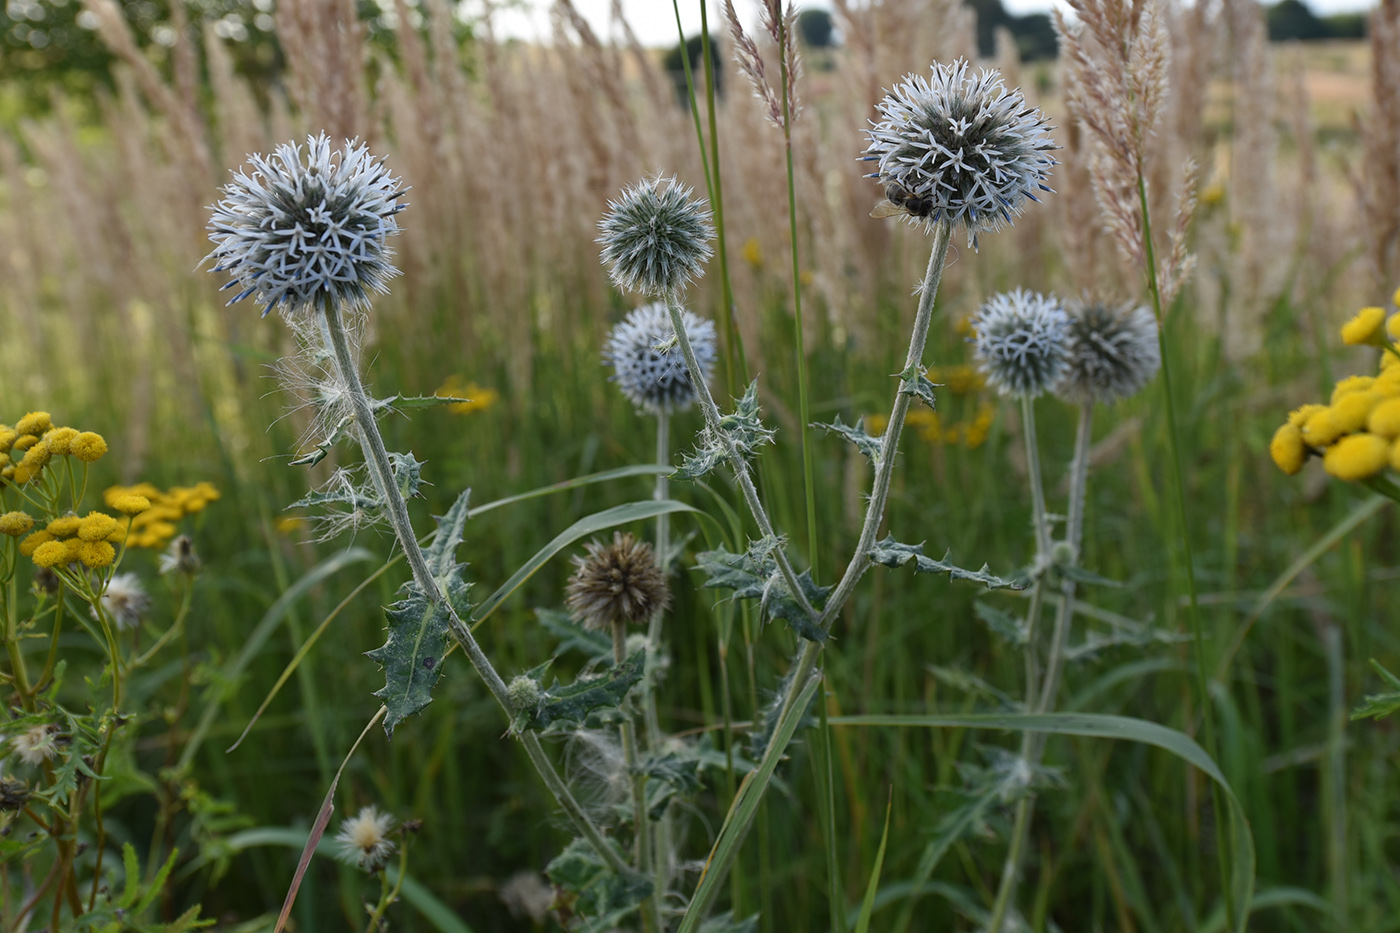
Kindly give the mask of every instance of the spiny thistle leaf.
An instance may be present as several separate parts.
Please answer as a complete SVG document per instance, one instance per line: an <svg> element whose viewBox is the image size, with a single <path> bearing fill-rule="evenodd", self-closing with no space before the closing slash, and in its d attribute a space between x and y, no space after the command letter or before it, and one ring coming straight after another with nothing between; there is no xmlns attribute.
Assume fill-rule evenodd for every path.
<svg viewBox="0 0 1400 933"><path fill-rule="evenodd" d="M763 425L757 400L757 379L748 386L743 398L737 400L734 413L720 415L719 432L723 437L718 437L707 426L701 433L701 439L696 451L687 455L674 476L684 479L697 479L712 470L727 458L727 446L723 438L733 442L741 458L747 460L756 454L757 448L763 444L773 442L774 430Z"/></svg>
<svg viewBox="0 0 1400 933"><path fill-rule="evenodd" d="M463 541L465 524L470 514L469 498L471 489L465 489L444 516L435 517L438 525L435 537L425 556L429 571L441 590L447 590L450 581L457 577L464 565L456 561L455 550Z"/></svg>
<svg viewBox="0 0 1400 933"><path fill-rule="evenodd" d="M688 748L682 751L669 751L664 754L651 754L638 763L637 772L648 777L646 784L647 810L650 819L657 820L663 816L667 805L677 794L691 797L698 793L702 786L699 775L700 757Z"/></svg>
<svg viewBox="0 0 1400 933"><path fill-rule="evenodd" d="M422 484L421 475L421 469L426 461L417 461L412 453L391 452L388 453L396 485L405 499L414 498Z"/></svg>
<svg viewBox="0 0 1400 933"><path fill-rule="evenodd" d="M900 393L919 399L931 409L936 411L936 401L932 390L940 385L932 382L925 376L925 371L921 365L915 364L907 368L899 374L902 384Z"/></svg>
<svg viewBox="0 0 1400 933"><path fill-rule="evenodd" d="M725 453L718 443L710 443L707 430L702 432L701 443L696 450L685 455L681 464L672 475L674 479L695 480L701 478L711 472L725 460Z"/></svg>
<svg viewBox="0 0 1400 933"><path fill-rule="evenodd" d="M353 510L379 512L383 506L382 500L348 484L332 485L328 489L313 490L298 500L286 506L286 510L334 505L343 505Z"/></svg>
<svg viewBox="0 0 1400 933"><path fill-rule="evenodd" d="M858 419L854 426L844 425L839 414L832 423L814 423L812 427L821 428L830 433L837 434L844 438L855 446L859 451L863 455L874 464L879 464L882 443L879 438L869 435L864 428L863 419Z"/></svg>
<svg viewBox="0 0 1400 933"><path fill-rule="evenodd" d="M698 565L709 577L704 587L734 589L735 598L760 598L764 620L782 619L801 637L818 642L826 641L828 634L800 606L788 591L778 571L773 552L782 544L781 540L766 538L754 543L744 554L736 555L722 548L697 554ZM811 578L809 571L805 571L796 578L810 604L820 611L832 588L817 585Z"/></svg>
<svg viewBox="0 0 1400 933"><path fill-rule="evenodd" d="M380 400L382 404L396 410L411 410L443 406L452 404L471 403L470 399L454 396L420 396L406 397L399 394L384 400Z"/></svg>
<svg viewBox="0 0 1400 933"><path fill-rule="evenodd" d="M536 616L544 629L560 641L555 653L555 658L571 650L579 651L591 661L598 661L610 658L612 654L612 642L609 636L601 632L589 631L573 620L569 613L554 609L536 608Z"/></svg>
<svg viewBox="0 0 1400 933"><path fill-rule="evenodd" d="M996 634L1014 646L1024 646L1029 639L1028 628L1024 621L1005 611L977 600L973 606L975 614Z"/></svg>
<svg viewBox="0 0 1400 933"><path fill-rule="evenodd" d="M986 564L979 571L969 571L947 562L949 551L942 560L935 560L924 555L922 544L910 545L897 542L890 534L878 543L867 554L872 561L895 569L913 561L916 572L946 574L953 580L965 580L983 585L990 589L1024 589L1026 584L1020 581L1002 579L990 573Z"/></svg>
<svg viewBox="0 0 1400 933"><path fill-rule="evenodd" d="M426 707L431 701L431 692L442 672L442 658L447 648L448 632L448 609L442 601L429 601L420 589L410 583L407 596L386 609L389 625L388 639L384 645L365 654L383 666L387 684L373 694L383 700L387 709L384 721L385 732L391 737L397 724ZM461 603L468 604L464 594L468 584L458 581Z"/></svg>
<svg viewBox="0 0 1400 933"><path fill-rule="evenodd" d="M652 883L641 875L621 876L611 871L587 842L577 838L545 867L546 874L556 887L555 905L569 929L599 933L613 929L651 895ZM579 921L579 925L569 926L570 918ZM625 857L610 839L607 843Z"/></svg>
<svg viewBox="0 0 1400 933"><path fill-rule="evenodd" d="M558 723L585 723L591 715L603 710L617 709L630 689L642 679L645 666L645 649L636 651L624 661L599 676L579 679L568 685L556 684L547 690L526 726L538 730L547 729Z"/></svg>
<svg viewBox="0 0 1400 933"><path fill-rule="evenodd" d="M1066 577L1079 583L1117 588L1125 586L1122 582L1106 578L1080 567L1064 564L1056 564L1055 568L1057 572Z"/></svg>

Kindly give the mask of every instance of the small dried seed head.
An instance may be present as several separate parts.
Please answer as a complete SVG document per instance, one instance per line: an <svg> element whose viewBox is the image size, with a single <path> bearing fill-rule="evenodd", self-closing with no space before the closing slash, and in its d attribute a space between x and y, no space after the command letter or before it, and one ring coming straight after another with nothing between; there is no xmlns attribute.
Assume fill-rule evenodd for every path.
<svg viewBox="0 0 1400 933"><path fill-rule="evenodd" d="M1153 378L1160 366L1161 359L1156 320L1149 309L1131 303L1116 305L1086 301L1070 301L1065 308L1069 318L1067 367L1053 391L1065 401L1077 404L1091 402L1111 404L1135 394Z"/></svg>
<svg viewBox="0 0 1400 933"><path fill-rule="evenodd" d="M604 349L603 360L615 368L615 374L608 378L618 383L624 395L637 406L655 414L684 410L692 404L696 396L685 359L676 341L671 319L665 302L655 302L635 309L613 328ZM712 322L687 310L681 314L686 333L706 381L711 378L716 360L716 329Z"/></svg>
<svg viewBox="0 0 1400 933"><path fill-rule="evenodd" d="M657 564L650 544L638 540L628 533L615 533L611 544L594 541L586 544L587 557L575 556L573 560L577 568L568 585L566 604L571 613L587 627L607 631L615 622L641 623L670 604L670 592L664 575Z"/></svg>
<svg viewBox="0 0 1400 933"><path fill-rule="evenodd" d="M618 199L609 201L609 209L599 223L602 262L608 266L611 279L621 289L659 298L680 290L690 281L697 278L712 253L710 242L714 235L710 212L703 200L691 199L692 190L673 178L649 179L623 190Z"/></svg>
<svg viewBox="0 0 1400 933"><path fill-rule="evenodd" d="M107 587L100 599L101 605L118 629L131 629L137 627L151 607L151 599L142 586L139 577L133 573L121 573L115 575L108 583ZM96 609L91 613L97 618Z"/></svg>
<svg viewBox="0 0 1400 933"><path fill-rule="evenodd" d="M335 838L344 856L364 870L372 873L382 869L396 849L395 843L387 838L394 825L392 816L380 813L374 805L361 808L355 817L345 820Z"/></svg>
<svg viewBox="0 0 1400 933"><path fill-rule="evenodd" d="M996 295L984 304L972 321L976 359L988 382L1003 395L1036 397L1051 387L1061 376L1067 364L1068 318L1056 299L1020 289Z"/></svg>
<svg viewBox="0 0 1400 933"><path fill-rule="evenodd" d="M192 575L198 572L201 566L201 562L195 550L192 540L187 535L180 535L173 539L170 545L159 559L159 571L162 575L173 573Z"/></svg>

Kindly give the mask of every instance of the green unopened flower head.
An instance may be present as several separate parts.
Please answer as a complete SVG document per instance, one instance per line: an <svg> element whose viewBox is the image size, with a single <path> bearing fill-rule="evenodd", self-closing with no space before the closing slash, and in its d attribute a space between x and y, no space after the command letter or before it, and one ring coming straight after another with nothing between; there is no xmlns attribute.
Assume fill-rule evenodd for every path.
<svg viewBox="0 0 1400 933"><path fill-rule="evenodd" d="M405 189L364 146L347 141L344 149L333 149L328 136L307 137L306 155L292 142L278 147L272 156L251 155L252 175L238 171L223 191L224 197L213 207L208 229L215 248L206 258L214 260L213 272L227 271L233 279L223 287L240 289L229 304L251 297L263 306L263 315L275 307L290 313L313 308L326 297L350 307L367 308L372 293L385 293L387 280L397 275L386 239L400 232L394 216L407 205L399 202Z"/></svg>
<svg viewBox="0 0 1400 933"><path fill-rule="evenodd" d="M603 352L604 361L614 367L615 373L609 379L617 382L624 395L636 405L652 413L667 413L689 408L697 395L686 362L678 345L669 313L665 302L654 302L635 309L612 329ZM717 357L715 327L712 322L685 309L682 319L686 334L706 382L711 378Z"/></svg>
<svg viewBox="0 0 1400 933"><path fill-rule="evenodd" d="M1069 320L1068 337L1068 360L1063 374L1053 390L1058 397L1075 404L1094 403L1111 404L1135 394L1153 378L1160 366L1161 360L1156 320L1148 308L1132 303L1116 305L1090 301L1071 301L1065 305Z"/></svg>
<svg viewBox="0 0 1400 933"><path fill-rule="evenodd" d="M1062 376L1068 361L1068 317L1055 298L1019 289L995 295L982 306L971 322L974 333L975 357L989 384L1003 395L1036 397L1050 388Z"/></svg>
<svg viewBox="0 0 1400 933"><path fill-rule="evenodd" d="M1007 90L998 71L981 69L972 73L964 60L948 64L933 63L930 77L910 74L875 106L880 119L872 122L864 160L878 162L878 170L870 174L883 187L886 199L902 209L908 219L927 228L942 219L966 228L969 244L975 247L979 230L996 230L1012 222L1037 190L1052 191L1043 183L1055 161L1048 153L1056 148L1043 114L1028 105L1019 89Z"/></svg>
<svg viewBox="0 0 1400 933"><path fill-rule="evenodd" d="M710 212L704 200L693 200L691 188L682 185L673 177L665 179L648 179L624 190L617 199L609 201L608 210L599 224L602 262L608 266L611 279L621 289L658 298L680 290L691 280L697 279L713 251L710 242L714 235Z"/></svg>

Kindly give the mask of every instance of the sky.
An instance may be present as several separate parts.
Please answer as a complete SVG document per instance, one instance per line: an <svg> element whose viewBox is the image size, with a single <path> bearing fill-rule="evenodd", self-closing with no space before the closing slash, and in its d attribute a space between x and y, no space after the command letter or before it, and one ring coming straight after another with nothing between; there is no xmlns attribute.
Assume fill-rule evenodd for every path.
<svg viewBox="0 0 1400 933"><path fill-rule="evenodd" d="M622 0L624 14L643 45L668 46L677 42L674 7L670 0ZM545 37L549 35L548 0L526 0L526 5L533 8L533 15L515 11L498 13L497 30L499 35L523 38ZM611 0L573 0L574 5L601 37L609 35ZM1317 15L1374 7L1374 0L1304 0ZM1053 5L1066 6L1063 0L1002 0L1006 9L1016 15L1049 10ZM698 32L700 24L699 4L694 0L680 0L681 17L687 36ZM758 19L758 0L733 0L737 12L746 29L754 27ZM723 23L721 4L716 0L707 0L712 31ZM822 0L808 0L798 3L799 8L831 8L831 4Z"/></svg>

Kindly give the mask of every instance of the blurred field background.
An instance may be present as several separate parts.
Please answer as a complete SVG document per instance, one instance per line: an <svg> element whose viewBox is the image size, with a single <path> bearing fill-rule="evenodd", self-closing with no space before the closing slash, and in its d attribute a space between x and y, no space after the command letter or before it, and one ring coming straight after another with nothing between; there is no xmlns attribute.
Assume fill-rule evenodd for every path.
<svg viewBox="0 0 1400 933"><path fill-rule="evenodd" d="M266 9L275 56L261 61L216 25L229 10L90 0L81 7L111 60L93 73L40 83L8 49L0 105L0 421L42 408L109 439L100 483L215 484L224 494L189 528L205 564L189 637L199 673L195 698L179 710L169 671L149 674L136 753L154 773L172 735L184 742L213 696L225 697L180 781L183 811L170 832L183 851L168 909L203 901L206 916L260 930L280 906L297 857L275 830L308 826L340 760L376 708L381 675L361 653L382 643L383 606L406 574L398 564L346 608L237 751L225 753L311 630L389 553L386 535L312 544L300 515L283 511L334 466L289 467L302 419L268 368L291 344L286 327L216 293L221 280L200 269L208 204L243 156L316 131L365 139L412 188L396 245L404 275L372 313L371 380L379 395L466 391L484 404L386 422L388 444L426 461L427 497L413 506L420 531L467 486L479 504L653 456L650 428L605 380L600 342L631 303L609 288L592 238L608 197L650 172L706 187L692 125L660 52L596 34L561 0L547 46L494 39L490 18L459 19L447 0L398 1L369 16L345 0L286 0ZM1314 470L1291 480L1272 468L1265 447L1287 411L1375 360L1340 346L1336 328L1362 304L1384 304L1400 281L1400 2L1386 0L1364 40L1272 44L1253 0L1166 6L1172 39L1172 111L1157 141L1150 193L1163 224L1186 157L1201 165L1201 202L1190 239L1199 264L1169 313L1191 512L1225 771L1250 816L1260 853L1258 930L1400 930L1395 723L1347 721L1347 711L1379 686L1367 660L1398 666L1396 518L1385 508L1272 592L1286 569L1366 497ZM902 75L978 50L974 13L953 0L835 4L841 46L808 50L795 148L799 236L814 416L851 420L886 408L927 246L918 232L867 216L879 195L856 161L875 100ZM1208 786L1173 757L1134 745L1057 738L1048 751L1064 786L1041 797L1023 899L1036 930L1221 930ZM340 813L369 802L424 822L409 870L474 930L521 930L499 893L516 872L541 869L567 840L483 688L455 662L431 706L387 742L376 732L341 779ZM1124 586L1090 590L1099 647L1069 669L1062 708L1131 715L1195 732L1186 627L1170 575L1165 418L1161 384L1097 419L1084 564ZM780 442L760 459L762 487L798 553L806 542L797 440L783 143L730 65L720 21L712 21L726 86L717 110L734 320L743 345L715 394L737 394L752 374ZM825 654L835 713L963 711L990 704L971 677L1015 695L1021 660L975 618L973 589L893 570L868 576ZM1010 33L997 33L990 59L1060 126L1056 194L975 252L955 242L927 360L952 380L970 359L964 319L991 293L1013 287L1142 298L1143 287L1100 231L1079 134L1064 115L1054 59L1021 62ZM1029 500L1017 414L967 378L940 393L943 421L908 434L887 524L901 538L1006 573L1030 559ZM891 834L874 928L891 929L920 855L970 767L1015 736L843 728L835 733L844 899L857 906L880 840L883 804L892 787ZM789 632L718 624L730 611L687 570L678 579L663 715L676 728L715 726L728 695L735 720L748 720L792 655ZM830 928L808 746L800 742L736 869L731 895L770 932ZM650 494L642 479L563 492L494 510L469 524L463 554L483 596L577 517ZM919 902L913 929L974 929L957 905L990 899L1009 822L1004 812L955 845ZM568 564L549 563L482 630L482 643L508 676L550 655L534 609L560 606ZM868 471L838 440L818 437L818 510L826 575L854 543ZM331 930L362 922L356 876L319 859L297 903L298 929ZM1073 412L1050 399L1039 406L1048 487L1056 497L1072 443ZM287 587L337 555L348 563L276 610L277 627L231 682L232 661ZM151 804L138 794L112 804L119 837L149 843ZM723 299L717 262L688 304L714 318ZM715 832L732 791L721 784L705 794L702 825ZM397 907L395 929L431 928L411 907ZM713 493L684 487L674 493L712 511ZM691 412L673 428L682 444L701 424ZM697 830L687 851L701 858L710 839ZM127 568L150 573L155 558L139 554ZM680 526L706 548L705 525Z"/></svg>

